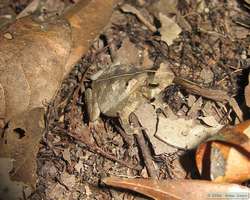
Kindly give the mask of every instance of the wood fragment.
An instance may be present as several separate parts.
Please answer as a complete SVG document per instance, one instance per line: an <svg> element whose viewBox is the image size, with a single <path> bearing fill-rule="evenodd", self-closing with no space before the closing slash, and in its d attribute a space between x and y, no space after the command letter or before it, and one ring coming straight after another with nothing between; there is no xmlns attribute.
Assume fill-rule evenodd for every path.
<svg viewBox="0 0 250 200"><path fill-rule="evenodd" d="M175 83L181 86L186 90L191 93L197 95L199 95L208 99L214 100L215 101L226 102L230 100L230 98L226 91L211 89L202 87L199 85L193 82L186 79L181 78L177 77L175 77L174 82Z"/></svg>
<svg viewBox="0 0 250 200"><path fill-rule="evenodd" d="M113 177L108 177L101 180L107 185L127 189L143 194L155 200L192 200L215 199L220 199L218 198L211 198L215 195L223 195L223 199L226 200L232 199L229 195L245 194L247 200L250 189L244 186L239 185L235 184L221 183L220 184L209 181L199 180L159 180L161 181L150 179L145 179L139 178L137 179Z"/></svg>
<svg viewBox="0 0 250 200"><path fill-rule="evenodd" d="M236 100L234 99L236 98L230 98L229 101L230 106L231 106L238 118L241 123L243 120L243 113L238 104Z"/></svg>
<svg viewBox="0 0 250 200"><path fill-rule="evenodd" d="M147 145L146 144L145 139L143 133L141 129L142 128L139 123L139 121L137 117L134 113L131 113L129 117L130 118L130 122L135 130L136 130L135 136L137 141L139 145L138 145L141 150L142 154L144 160L143 160L145 165L147 169L147 171L150 177L154 179L158 179L157 176L158 178L156 171L154 167L154 163L149 149Z"/></svg>

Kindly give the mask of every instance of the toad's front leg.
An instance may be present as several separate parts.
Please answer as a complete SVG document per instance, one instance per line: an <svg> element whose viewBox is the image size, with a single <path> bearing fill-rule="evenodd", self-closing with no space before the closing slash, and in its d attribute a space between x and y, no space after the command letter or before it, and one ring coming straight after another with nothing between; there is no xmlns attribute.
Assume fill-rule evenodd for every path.
<svg viewBox="0 0 250 200"><path fill-rule="evenodd" d="M101 112L100 111L99 104L98 106L97 96L96 92L92 92L94 91L90 88L87 88L85 92L85 101L86 105L89 118L90 121L92 122L96 121L99 117Z"/></svg>

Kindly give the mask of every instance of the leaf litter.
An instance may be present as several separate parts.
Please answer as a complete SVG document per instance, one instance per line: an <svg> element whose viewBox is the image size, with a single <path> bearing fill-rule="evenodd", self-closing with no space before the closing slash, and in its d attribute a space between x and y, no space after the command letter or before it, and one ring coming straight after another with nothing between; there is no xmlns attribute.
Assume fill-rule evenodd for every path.
<svg viewBox="0 0 250 200"><path fill-rule="evenodd" d="M122 1L115 10L110 24L106 28L101 37L97 39L88 52L79 62L63 82L60 90L48 108L46 116L46 133L37 158L38 168L38 179L36 191L32 194L31 199L41 198L64 199L126 199L139 198L137 194L105 187L99 187L100 178L110 176L137 177L146 177L160 180L154 187L161 185L161 180L182 178L188 179L197 178L201 179L199 165L195 163L193 152L200 143L204 142L226 124L236 124L240 118L235 117L236 109L230 104L229 99L236 97L237 104L244 113L244 121L249 114L244 109L244 101L241 94L247 84L247 78L243 75L249 64L249 31L246 27L244 20L231 20L239 17L243 18L249 15L247 11L240 8L236 1L232 3L197 1L158 1L154 3L148 0L131 2ZM105 67L111 66L115 63L133 66L142 66L141 70L152 69L147 75L154 77L145 82L146 86L139 89L145 100L138 107L126 106L138 117L137 126L133 127L132 135L126 133L126 128L117 117L108 117L103 113L97 121L89 122L84 99L85 88L91 88L91 76L100 70L105 71ZM188 192L197 191L197 187L190 187L192 180L179 182L176 188L181 191L168 190L170 196L181 195L184 187ZM215 146L222 151L210 157L214 162L219 155L226 160L234 146L227 147L228 154L223 154L225 147ZM220 180L234 179L239 176L228 177L238 170L230 170ZM206 182L200 191L206 190L208 195L211 182ZM135 187L145 187L147 180L135 183ZM132 189L122 181L120 187ZM216 168L215 174L210 174L210 178L222 170ZM241 154L234 153L232 158L236 159ZM171 68L171 75L166 75ZM245 0L244 7L249 4ZM168 6L158 6L162 4L168 4ZM245 91L245 99L249 98ZM246 81L239 84L238 80ZM247 159L245 166L250 163ZM240 180L244 180L244 173ZM223 186L219 184L212 187Z"/></svg>

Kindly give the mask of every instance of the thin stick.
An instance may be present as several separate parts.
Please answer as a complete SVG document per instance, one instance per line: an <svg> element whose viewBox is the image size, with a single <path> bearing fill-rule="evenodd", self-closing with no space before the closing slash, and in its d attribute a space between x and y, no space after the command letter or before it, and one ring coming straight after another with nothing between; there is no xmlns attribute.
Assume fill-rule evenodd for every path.
<svg viewBox="0 0 250 200"><path fill-rule="evenodd" d="M136 129L135 136L141 150L143 158L144 163L147 169L148 174L151 178L155 179L159 179L156 177L158 177L156 171L154 167L154 163L149 149L147 145L146 144L145 139L138 120L137 116L133 113L131 113L129 117L131 123L133 127L134 125L135 131Z"/></svg>
<svg viewBox="0 0 250 200"><path fill-rule="evenodd" d="M193 94L199 95L212 100L216 101L225 102L225 101L228 102L230 98L227 92L220 90L216 90L202 87L199 85L191 81L181 78L175 77L174 79L174 83L175 83L182 86L183 87L189 92Z"/></svg>

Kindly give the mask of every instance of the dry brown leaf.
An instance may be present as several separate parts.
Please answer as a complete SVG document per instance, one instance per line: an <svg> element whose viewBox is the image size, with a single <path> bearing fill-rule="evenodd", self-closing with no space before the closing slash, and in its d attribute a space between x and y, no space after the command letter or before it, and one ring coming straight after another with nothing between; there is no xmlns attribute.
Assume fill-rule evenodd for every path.
<svg viewBox="0 0 250 200"><path fill-rule="evenodd" d="M250 179L250 163L249 159L250 145L249 139L250 133L250 120L244 122L233 127L226 127L221 130L215 135L208 139L208 142L201 144L197 150L196 155L196 161L199 172L206 178L209 178L216 182L233 182L237 183L239 182L243 182Z"/></svg>
<svg viewBox="0 0 250 200"><path fill-rule="evenodd" d="M22 199L24 192L28 197L31 193L31 188L30 188L25 184L21 182L13 181L11 181L8 172L10 172L12 170L13 166L13 159L9 158L0 158L0 178L1 182L0 187L0 198L4 200L11 200Z"/></svg>
<svg viewBox="0 0 250 200"><path fill-rule="evenodd" d="M81 1L63 16L64 20L60 19L42 23L37 23L30 17L25 17L18 20L0 33L0 72L1 70L0 78L1 98L0 96L1 110L0 117L8 121L14 116L27 110L37 107L42 107L44 100L50 101L58 88L64 75L69 73L72 67L87 50L93 41L108 22L112 12L113 5L116 0L96 0L98 1L90 0L88 1ZM12 37L5 37L6 33Z"/></svg>
<svg viewBox="0 0 250 200"><path fill-rule="evenodd" d="M219 184L207 181L195 180L163 180L161 181L149 179L129 179L113 177L105 178L102 181L106 184L115 187L132 190L139 193L143 194L156 200L202 200L206 199L220 196L222 199L227 200L232 199L232 195L236 195L234 197L238 197L237 195L241 195L242 200L245 196L246 200L249 196L250 189L246 187L235 184Z"/></svg>
<svg viewBox="0 0 250 200"><path fill-rule="evenodd" d="M9 158L14 159L13 168L10 174L11 180L19 181L31 186L35 187L36 179L36 155L38 151L40 142L44 127L44 108L37 108L28 112L22 113L12 119L7 128L3 136L0 140L0 156ZM8 174L8 170L6 173Z"/></svg>

